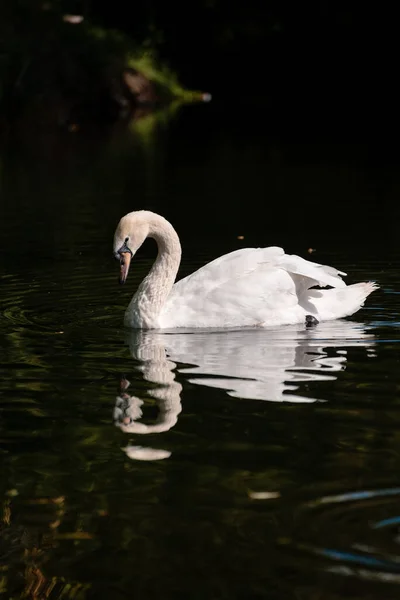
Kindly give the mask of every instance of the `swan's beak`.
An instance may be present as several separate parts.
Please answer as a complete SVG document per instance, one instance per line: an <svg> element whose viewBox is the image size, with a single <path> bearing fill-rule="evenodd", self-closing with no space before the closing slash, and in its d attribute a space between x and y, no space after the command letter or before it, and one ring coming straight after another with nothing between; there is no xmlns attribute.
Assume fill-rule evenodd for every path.
<svg viewBox="0 0 400 600"><path fill-rule="evenodd" d="M131 252L120 252L120 274L119 283L123 285L126 281L132 256Z"/></svg>

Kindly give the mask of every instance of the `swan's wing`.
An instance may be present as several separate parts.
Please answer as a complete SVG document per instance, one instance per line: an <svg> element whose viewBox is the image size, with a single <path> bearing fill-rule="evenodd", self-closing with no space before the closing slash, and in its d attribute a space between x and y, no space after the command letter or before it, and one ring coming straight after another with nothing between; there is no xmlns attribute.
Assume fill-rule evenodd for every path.
<svg viewBox="0 0 400 600"><path fill-rule="evenodd" d="M267 248L248 248L240 249L224 255L208 263L190 275L180 281L174 285L173 292L177 294L183 291L188 292L196 290L204 284L206 285L208 292L213 287L222 285L228 281L237 279L253 272L263 265L275 266L277 261L285 255L284 250L278 247L269 247Z"/></svg>
<svg viewBox="0 0 400 600"><path fill-rule="evenodd" d="M208 291L213 287L222 285L226 282L249 275L255 271L276 268L280 268L290 273L305 277L311 280L309 287L316 285L338 287L346 287L341 277L347 274L332 267L323 265L306 260L298 256L285 254L282 248L273 246L265 248L245 248L224 255L207 264L174 285L173 294L179 294L183 292L197 291L204 283Z"/></svg>
<svg viewBox="0 0 400 600"><path fill-rule="evenodd" d="M284 254L279 260L277 265L292 274L301 276L309 279L313 281L308 287L315 285L338 287L346 287L346 283L342 280L341 276L346 276L346 273L329 266L327 266L312 262L295 255L290 255Z"/></svg>
<svg viewBox="0 0 400 600"><path fill-rule="evenodd" d="M301 319L299 311L298 292L316 285L346 286L340 277L340 272L332 268L309 262L296 256L285 255L283 249L276 247L255 249L251 248L242 249L223 256L206 265L194 273L175 284L160 316L161 327L181 327L250 326L260 324L281 322L283 314L286 322L297 322Z"/></svg>

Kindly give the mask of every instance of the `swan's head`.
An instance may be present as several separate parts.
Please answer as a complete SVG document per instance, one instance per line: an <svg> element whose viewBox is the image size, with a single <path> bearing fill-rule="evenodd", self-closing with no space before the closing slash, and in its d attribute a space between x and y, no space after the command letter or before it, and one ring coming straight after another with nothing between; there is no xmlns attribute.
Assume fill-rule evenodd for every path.
<svg viewBox="0 0 400 600"><path fill-rule="evenodd" d="M120 221L115 232L113 249L115 257L120 261L120 283L124 284L127 278L130 264L132 258L148 236L149 234L149 221L147 211L137 211L125 215Z"/></svg>

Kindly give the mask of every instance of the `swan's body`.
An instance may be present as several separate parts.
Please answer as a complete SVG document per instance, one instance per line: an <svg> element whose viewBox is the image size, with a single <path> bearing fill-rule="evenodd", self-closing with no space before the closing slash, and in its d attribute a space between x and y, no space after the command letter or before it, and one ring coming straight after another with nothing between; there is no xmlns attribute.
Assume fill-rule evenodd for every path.
<svg viewBox="0 0 400 600"><path fill-rule="evenodd" d="M206 265L187 277L174 284L181 258L181 248L178 236L171 224L162 217L149 211L137 211L128 214L121 219L114 236L114 252L121 260L121 281L125 282L131 258L147 237L154 238L158 246L158 256L149 273L139 286L125 313L125 326L144 329L170 328L261 327L300 323L305 321L306 315L313 315L318 321L333 320L351 315L362 307L366 298L378 286L372 282L359 283L347 286L341 277L346 274L331 267L311 262L294 255L288 255L279 247L241 249L222 256ZM333 289L309 289L315 286L332 286Z"/></svg>

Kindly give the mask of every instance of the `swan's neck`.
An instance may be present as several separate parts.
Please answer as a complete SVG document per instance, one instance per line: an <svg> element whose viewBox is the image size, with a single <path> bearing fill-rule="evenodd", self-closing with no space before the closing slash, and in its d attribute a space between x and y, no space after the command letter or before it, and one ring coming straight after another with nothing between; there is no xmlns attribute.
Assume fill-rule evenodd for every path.
<svg viewBox="0 0 400 600"><path fill-rule="evenodd" d="M150 227L148 236L156 241L158 249L158 255L149 273L139 286L128 307L125 317L125 324L130 327L149 329L158 328L158 317L172 289L181 260L181 247L178 235L170 223L158 215L154 215Z"/></svg>

